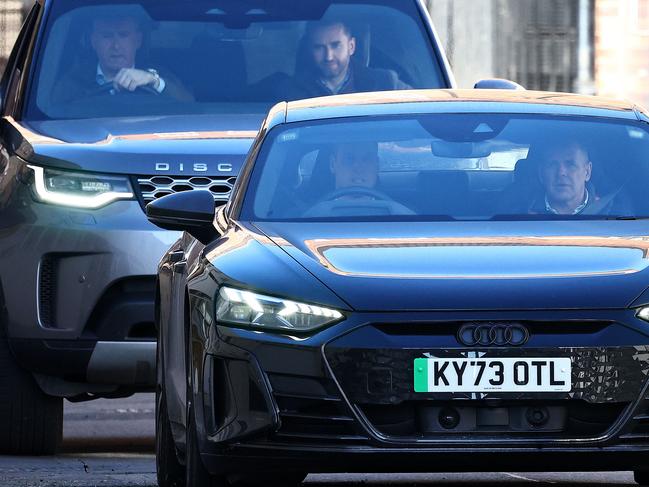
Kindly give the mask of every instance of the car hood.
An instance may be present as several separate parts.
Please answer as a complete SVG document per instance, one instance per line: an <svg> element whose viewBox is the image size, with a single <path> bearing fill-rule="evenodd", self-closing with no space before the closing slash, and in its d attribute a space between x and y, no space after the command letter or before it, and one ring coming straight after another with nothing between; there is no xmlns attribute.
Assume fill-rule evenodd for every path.
<svg viewBox="0 0 649 487"><path fill-rule="evenodd" d="M272 241L356 310L363 311L394 310L467 310L605 308L627 308L649 285L649 221L632 221L439 222L431 223L254 223Z"/></svg>
<svg viewBox="0 0 649 487"><path fill-rule="evenodd" d="M160 116L152 117L17 122L6 118L4 123L16 152L29 162L65 169L78 169L111 173L142 175L199 175L238 174L240 168L264 117L260 115L227 115Z"/></svg>

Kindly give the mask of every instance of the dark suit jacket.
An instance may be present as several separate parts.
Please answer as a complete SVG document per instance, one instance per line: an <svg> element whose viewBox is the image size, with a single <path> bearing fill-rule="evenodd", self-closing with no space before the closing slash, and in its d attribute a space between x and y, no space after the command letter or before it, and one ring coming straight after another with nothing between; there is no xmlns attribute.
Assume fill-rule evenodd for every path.
<svg viewBox="0 0 649 487"><path fill-rule="evenodd" d="M391 70L370 68L351 64L349 69L352 69L349 80L338 94L362 92L395 90L410 89L411 87L400 80L395 72ZM279 86L278 98L285 100L292 100L333 95L319 80L317 73L309 72L310 73L298 74Z"/></svg>
<svg viewBox="0 0 649 487"><path fill-rule="evenodd" d="M52 100L56 103L66 103L82 99L96 93L100 87L96 80L97 64L86 63L83 66L79 65L64 75L55 85L52 94ZM190 92L183 87L179 80L166 70L162 69L158 71L160 76L165 82L165 88L160 94L160 96L166 96L181 101L192 101L193 97Z"/></svg>

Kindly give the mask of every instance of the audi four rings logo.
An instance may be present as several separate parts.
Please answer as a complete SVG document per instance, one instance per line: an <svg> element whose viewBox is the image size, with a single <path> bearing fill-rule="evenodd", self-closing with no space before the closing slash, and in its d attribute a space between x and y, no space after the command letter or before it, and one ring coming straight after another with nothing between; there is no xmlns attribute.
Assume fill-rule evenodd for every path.
<svg viewBox="0 0 649 487"><path fill-rule="evenodd" d="M525 344L529 338L529 332L527 328L521 324L511 323L470 323L462 326L459 331L457 337L460 342L467 346L520 346Z"/></svg>

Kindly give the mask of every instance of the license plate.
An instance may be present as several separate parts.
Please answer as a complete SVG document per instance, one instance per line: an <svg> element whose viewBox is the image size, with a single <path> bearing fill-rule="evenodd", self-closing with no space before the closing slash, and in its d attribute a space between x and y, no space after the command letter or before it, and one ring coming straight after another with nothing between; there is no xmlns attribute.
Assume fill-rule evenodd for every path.
<svg viewBox="0 0 649 487"><path fill-rule="evenodd" d="M448 393L463 392L571 392L571 358L566 358L416 358L414 362L414 392L444 392Z"/></svg>

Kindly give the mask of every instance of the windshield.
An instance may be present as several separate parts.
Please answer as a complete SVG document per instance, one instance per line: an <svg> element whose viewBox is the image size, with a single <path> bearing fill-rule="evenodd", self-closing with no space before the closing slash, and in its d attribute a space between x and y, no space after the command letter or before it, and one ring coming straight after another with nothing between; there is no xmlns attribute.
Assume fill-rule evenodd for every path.
<svg viewBox="0 0 649 487"><path fill-rule="evenodd" d="M141 0L136 2L59 0L53 3L40 49L25 117L30 120L205 113L241 113L264 114L275 102L341 93L445 86L431 41L415 1L366 0L348 1L323 0L304 2L289 0L213 0L209 1L175 0Z"/></svg>
<svg viewBox="0 0 649 487"><path fill-rule="evenodd" d="M649 178L649 136L646 123L589 117L580 118L497 114L429 114L369 119L363 117L282 125L271 131L256 162L243 205L242 218L252 220L300 221L305 220L337 221L390 220L588 219L649 217L649 200L645 194Z"/></svg>

